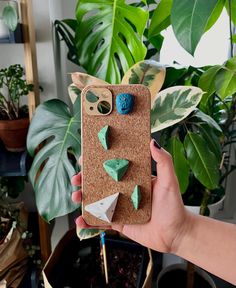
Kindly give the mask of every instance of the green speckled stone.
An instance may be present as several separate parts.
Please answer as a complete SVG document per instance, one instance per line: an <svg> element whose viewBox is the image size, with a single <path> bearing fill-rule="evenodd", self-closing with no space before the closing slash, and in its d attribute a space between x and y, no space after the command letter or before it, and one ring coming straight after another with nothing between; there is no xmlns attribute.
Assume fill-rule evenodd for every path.
<svg viewBox="0 0 236 288"><path fill-rule="evenodd" d="M104 162L103 165L103 166L105 170L108 174L109 175L116 181L120 181L124 175L127 170L129 165L129 161L125 159L120 159L114 158L116 159L110 159Z"/></svg>
<svg viewBox="0 0 236 288"><path fill-rule="evenodd" d="M109 130L109 126L107 125L105 126L98 132L98 136L99 140L101 143L104 149L107 150L109 149L108 136Z"/></svg>
<svg viewBox="0 0 236 288"><path fill-rule="evenodd" d="M137 210L139 209L139 205L141 200L141 194L140 187L137 185L136 185L132 194L131 197L132 202L135 209Z"/></svg>

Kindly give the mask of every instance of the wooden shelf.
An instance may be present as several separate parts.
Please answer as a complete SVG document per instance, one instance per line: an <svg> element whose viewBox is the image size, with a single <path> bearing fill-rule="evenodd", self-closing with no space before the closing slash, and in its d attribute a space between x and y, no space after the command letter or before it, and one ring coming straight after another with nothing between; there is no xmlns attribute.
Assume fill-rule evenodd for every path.
<svg viewBox="0 0 236 288"><path fill-rule="evenodd" d="M32 2L31 0L20 0L20 7L22 19L22 27L24 43L24 53L25 63L26 79L29 84L34 84L34 91L30 92L28 97L29 115L30 119L32 119L33 114L36 108L40 101L39 92L38 73L36 52L35 27L33 19L33 15ZM39 215L39 232L41 252L41 258L43 263L45 264L51 253L51 242L49 230L49 226Z"/></svg>

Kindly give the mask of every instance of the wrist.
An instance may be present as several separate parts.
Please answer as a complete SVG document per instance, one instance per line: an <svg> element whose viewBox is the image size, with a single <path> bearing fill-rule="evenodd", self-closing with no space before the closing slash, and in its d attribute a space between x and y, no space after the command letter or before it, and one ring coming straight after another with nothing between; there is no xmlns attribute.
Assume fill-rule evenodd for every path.
<svg viewBox="0 0 236 288"><path fill-rule="evenodd" d="M195 220L196 215L193 214L186 210L185 211L185 216L183 221L182 224L178 230L178 232L172 242L171 249L170 248L171 252L170 253L180 256L182 255L181 250L183 245L182 244L186 242L186 240L190 237L192 228L193 228ZM184 247L183 248L184 250Z"/></svg>

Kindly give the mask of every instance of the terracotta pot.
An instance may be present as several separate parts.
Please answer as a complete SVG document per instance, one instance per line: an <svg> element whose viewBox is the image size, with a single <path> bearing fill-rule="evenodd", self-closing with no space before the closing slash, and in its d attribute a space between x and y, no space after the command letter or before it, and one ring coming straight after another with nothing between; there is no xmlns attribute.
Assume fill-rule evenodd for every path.
<svg viewBox="0 0 236 288"><path fill-rule="evenodd" d="M9 120L1 120L0 123L0 137L5 147L8 151L12 151L15 152L22 151L25 149L26 145L26 140L29 124L29 119L27 118L21 118L23 119Z"/></svg>

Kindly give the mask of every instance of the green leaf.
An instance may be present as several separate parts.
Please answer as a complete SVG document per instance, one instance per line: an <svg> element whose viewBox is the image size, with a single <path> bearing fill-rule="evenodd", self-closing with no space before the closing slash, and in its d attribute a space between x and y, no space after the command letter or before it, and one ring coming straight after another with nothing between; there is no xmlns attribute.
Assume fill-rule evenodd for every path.
<svg viewBox="0 0 236 288"><path fill-rule="evenodd" d="M153 56L158 52L160 52L164 39L164 38L161 34L157 34L159 35L156 35L148 39L148 40L154 48L152 48L148 49L146 56L145 60L146 59L150 59L149 55L151 54L150 51L150 50L154 50L156 52L151 56Z"/></svg>
<svg viewBox="0 0 236 288"><path fill-rule="evenodd" d="M215 83L215 77L222 67L221 65L215 65L203 73L199 80L198 85L201 89L205 92L201 100L201 101L200 105L201 109L205 110L204 108L207 104L208 100L211 96L216 90Z"/></svg>
<svg viewBox="0 0 236 288"><path fill-rule="evenodd" d="M229 1L227 0L218 0L218 1L207 23L206 28L204 32L208 31L215 23L218 19L221 14L222 11L224 7L226 1Z"/></svg>
<svg viewBox="0 0 236 288"><path fill-rule="evenodd" d="M209 149L216 157L217 161L221 161L222 156L222 152L220 143L219 138L210 126L206 124L199 124L198 127L200 135L202 135L202 136L207 144L208 144Z"/></svg>
<svg viewBox="0 0 236 288"><path fill-rule="evenodd" d="M215 78L215 82L216 90L217 93L223 101L227 96L234 95L232 94L236 93L236 71L231 70L224 68L222 68L217 74Z"/></svg>
<svg viewBox="0 0 236 288"><path fill-rule="evenodd" d="M235 72L236 74L236 56L235 56L231 58L226 61L225 66L227 68Z"/></svg>
<svg viewBox="0 0 236 288"><path fill-rule="evenodd" d="M213 0L209 1L201 0L183 0L181 1L177 0L173 0L173 3L171 13L171 21L174 33L178 41L184 49L192 55L194 55L195 50L200 40L206 29L207 25L210 20L215 8L217 5L219 0Z"/></svg>
<svg viewBox="0 0 236 288"><path fill-rule="evenodd" d="M225 5L225 6L229 15L230 12L232 21L234 24L235 26L236 24L236 0L230 0L231 6L231 11L229 11L229 0L226 0Z"/></svg>
<svg viewBox="0 0 236 288"><path fill-rule="evenodd" d="M181 194L183 194L186 190L188 186L189 182L189 166L187 161L185 157L185 154L184 147L181 141L176 137L171 137L167 142L166 150L172 155L174 165L180 188Z"/></svg>
<svg viewBox="0 0 236 288"><path fill-rule="evenodd" d="M67 20L63 21L55 20L54 25L56 33L56 38L55 45L59 45L59 41L63 40L65 43L68 49L67 58L72 62L77 65L80 65L79 61L78 63L77 51L75 43L75 38L74 33L71 33L70 28L71 30L70 24Z"/></svg>
<svg viewBox="0 0 236 288"><path fill-rule="evenodd" d="M232 42L235 43L236 43L236 34L232 35Z"/></svg>
<svg viewBox="0 0 236 288"><path fill-rule="evenodd" d="M163 30L167 28L170 24L170 14L173 0L161 0L157 7L156 8L153 14L150 25L148 33L148 38L151 38L157 35Z"/></svg>
<svg viewBox="0 0 236 288"><path fill-rule="evenodd" d="M77 5L76 12L76 16L79 23L76 34L76 42L79 62L88 73L106 81L110 83L120 83L121 77L129 68L137 62L143 60L146 54L146 48L142 41L144 30L148 20L148 12L141 8L126 4L124 0L106 0L102 1L98 0L89 1L85 0L80 0Z"/></svg>
<svg viewBox="0 0 236 288"><path fill-rule="evenodd" d="M211 117L200 110L198 109L196 109L196 112L195 112L193 117L191 117L191 120L197 119L200 123L205 123L213 129L217 131L217 132L221 134L222 133L222 129L221 128L215 120Z"/></svg>
<svg viewBox="0 0 236 288"><path fill-rule="evenodd" d="M190 132L189 131L185 138L184 143L187 159L195 177L208 189L214 189L218 187L220 177L219 170L219 163L216 158L216 157L208 148L208 144L200 135Z"/></svg>
<svg viewBox="0 0 236 288"><path fill-rule="evenodd" d="M68 26L74 31L72 32L76 32L76 31L78 24L77 20L73 19L63 19L62 22L66 24ZM58 21L59 22L61 21L57 20L54 22Z"/></svg>
<svg viewBox="0 0 236 288"><path fill-rule="evenodd" d="M12 6L8 5L6 6L5 6L3 10L2 15L3 20L6 25L11 31L15 31L16 28L18 23L18 18L16 10Z"/></svg>
<svg viewBox="0 0 236 288"><path fill-rule="evenodd" d="M156 100L153 107L151 111L151 129L152 133L162 130L177 123L181 121L189 115L196 107L201 99L202 95L202 90L199 88L191 86L175 86L161 91L157 96Z"/></svg>
<svg viewBox="0 0 236 288"><path fill-rule="evenodd" d="M70 112L68 107L65 103L58 99L49 100L38 106L31 122L27 138L27 147L28 151L34 158L29 174L30 179L36 194L36 204L40 214L47 222L56 217L68 214L70 212L74 211L77 207L71 200L72 186L70 182L72 176L76 173L71 156L72 154L78 160L80 153L80 103L80 97L78 97L73 107L74 112ZM36 149L42 144L42 148L35 154Z"/></svg>
<svg viewBox="0 0 236 288"><path fill-rule="evenodd" d="M186 74L187 70L186 68L181 66L175 65L174 67L172 66L167 66L166 69L166 75L165 80L163 86L163 88L166 88L178 85L178 84L175 83L182 79L182 77Z"/></svg>

